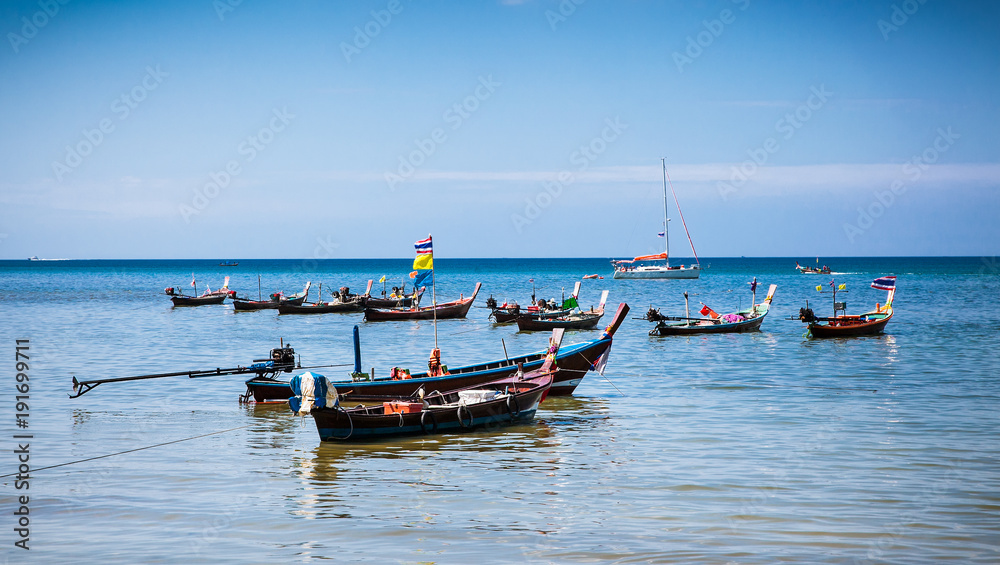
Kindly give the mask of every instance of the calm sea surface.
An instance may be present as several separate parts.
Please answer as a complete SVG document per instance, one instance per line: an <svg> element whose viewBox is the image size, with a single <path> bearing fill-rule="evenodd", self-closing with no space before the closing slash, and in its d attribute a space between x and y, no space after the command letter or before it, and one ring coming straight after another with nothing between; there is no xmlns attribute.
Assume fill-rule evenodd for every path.
<svg viewBox="0 0 1000 565"><path fill-rule="evenodd" d="M829 258L835 276L796 274L793 259L703 259L710 266L697 281L614 281L607 260L438 260L438 300L450 300L484 282L479 307L488 295L527 302L533 277L540 297L558 297L584 274L601 273L605 280L584 280L580 304L587 307L607 288L612 306L627 301L633 312L616 336L605 378L590 372L573 397L545 401L534 424L495 431L353 445L321 445L312 419L294 417L281 405L243 406L236 401L246 377L178 378L104 385L78 399L68 399L73 375L85 379L246 364L288 341L307 365L352 362L351 326L360 325L364 366L384 375L391 366L423 368L434 340L431 322L364 323L360 314L278 317L274 311L235 313L231 305L173 309L162 288L189 285L192 274L215 289L230 274L230 288L256 296L258 273L265 291L299 292L307 279L327 290L388 276L396 284L409 270L409 260L280 261L239 259L239 267L223 268L215 261L0 261L0 349L6 362L0 399L3 440L0 475L18 471L16 433L30 433L30 466L40 468L230 429L192 440L31 473L29 490L15 490L15 477L4 477L0 494L0 553L9 563L378 561L396 563L543 562L689 563L1000 562L1000 267L994 258ZM760 333L652 339L641 316L651 304L666 314L683 315L683 292L721 312L748 306L751 278L778 286L774 305ZM817 284L846 283L849 312L860 313L886 297L868 286L873 277L898 274L895 315L882 336L841 340L808 340L796 315L807 299L819 315L829 315L831 295L816 293ZM443 321L437 326L445 363L453 366L504 357L502 341L511 355L543 348L548 336L490 324L487 309L473 308L467 319ZM15 339L30 339L30 409L27 430L15 427ZM19 500L30 496L29 552L15 547ZM568 332L564 344L596 338L598 331ZM346 376L346 367L323 370L330 377Z"/></svg>

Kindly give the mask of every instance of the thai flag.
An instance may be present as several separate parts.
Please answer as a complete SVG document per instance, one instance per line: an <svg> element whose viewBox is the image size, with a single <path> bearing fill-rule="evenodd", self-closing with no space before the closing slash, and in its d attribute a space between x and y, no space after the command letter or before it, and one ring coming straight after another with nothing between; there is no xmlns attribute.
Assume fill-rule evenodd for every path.
<svg viewBox="0 0 1000 565"><path fill-rule="evenodd" d="M419 240L414 244L417 254L432 254L432 239L429 235L429 237L423 240Z"/></svg>
<svg viewBox="0 0 1000 565"><path fill-rule="evenodd" d="M875 279L871 285L871 287L876 289L883 290L894 290L896 280L896 276L887 276L881 277Z"/></svg>

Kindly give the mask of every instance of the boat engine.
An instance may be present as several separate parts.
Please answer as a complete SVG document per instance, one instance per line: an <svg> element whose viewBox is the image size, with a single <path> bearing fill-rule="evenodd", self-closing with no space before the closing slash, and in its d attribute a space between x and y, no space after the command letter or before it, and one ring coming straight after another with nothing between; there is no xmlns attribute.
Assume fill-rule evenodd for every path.
<svg viewBox="0 0 1000 565"><path fill-rule="evenodd" d="M486 307L492 309L496 309L497 307L497 302L495 298L491 295L490 295L488 299L486 301Z"/></svg>
<svg viewBox="0 0 1000 565"><path fill-rule="evenodd" d="M646 314L645 319L652 322L656 322L666 320L666 317L660 314L659 310L652 308L651 306Z"/></svg>
<svg viewBox="0 0 1000 565"><path fill-rule="evenodd" d="M165 294L172 296L176 294L175 291L174 287L167 287L165 290Z"/></svg>
<svg viewBox="0 0 1000 565"><path fill-rule="evenodd" d="M294 349L290 346L277 348L271 350L270 354L270 358L274 365L275 369L282 370L290 373L295 366L295 354Z"/></svg>
<svg viewBox="0 0 1000 565"><path fill-rule="evenodd" d="M808 308L800 308L799 317L801 321L809 323L816 321L816 317L812 309Z"/></svg>

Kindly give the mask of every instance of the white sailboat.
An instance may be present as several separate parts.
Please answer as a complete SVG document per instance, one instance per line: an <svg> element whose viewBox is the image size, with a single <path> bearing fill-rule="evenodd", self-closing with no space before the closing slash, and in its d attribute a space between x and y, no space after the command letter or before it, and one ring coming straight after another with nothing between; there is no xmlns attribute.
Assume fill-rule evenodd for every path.
<svg viewBox="0 0 1000 565"><path fill-rule="evenodd" d="M699 277L701 270L699 261L687 228L674 191L671 183L670 188L696 262L692 265L671 267L669 263L669 243L667 205L667 191L668 178L665 166L665 159L661 159L664 180L663 185L664 229L665 249L663 253L636 257L631 260L620 260L612 261L614 268L613 278L618 279L695 279ZM655 262L648 265L644 262Z"/></svg>

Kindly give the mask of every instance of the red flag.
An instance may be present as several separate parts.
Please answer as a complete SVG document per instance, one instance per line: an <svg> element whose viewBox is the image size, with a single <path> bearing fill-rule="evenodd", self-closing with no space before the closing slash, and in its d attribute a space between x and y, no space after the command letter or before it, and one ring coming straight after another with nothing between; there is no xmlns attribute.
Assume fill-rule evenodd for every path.
<svg viewBox="0 0 1000 565"><path fill-rule="evenodd" d="M700 311L700 314L703 315L708 315L711 310L706 304Z"/></svg>

